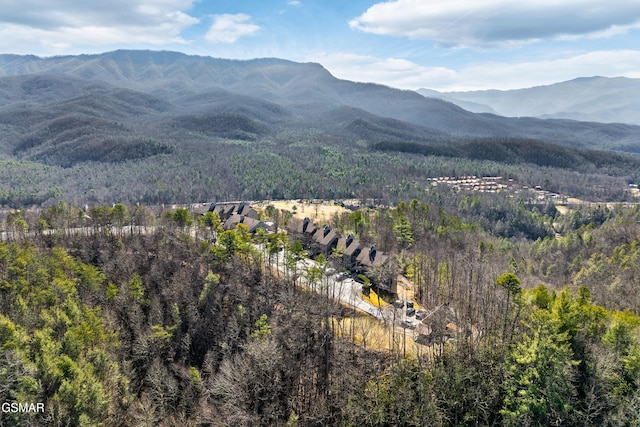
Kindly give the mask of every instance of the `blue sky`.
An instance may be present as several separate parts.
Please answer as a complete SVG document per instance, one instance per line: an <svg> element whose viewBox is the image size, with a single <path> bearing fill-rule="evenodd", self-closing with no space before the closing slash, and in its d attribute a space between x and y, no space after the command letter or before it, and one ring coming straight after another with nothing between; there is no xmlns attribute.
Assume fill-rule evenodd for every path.
<svg viewBox="0 0 640 427"><path fill-rule="evenodd" d="M405 89L428 88L438 90L512 89L548 84L584 76L623 76L640 78L640 0L631 0L411 0L369 1L361 0L126 0L95 1L77 0L0 0L0 52L45 56L103 52L118 49L174 50L192 54L229 58L277 57L302 62L319 62L337 77L357 81L374 82Z"/></svg>

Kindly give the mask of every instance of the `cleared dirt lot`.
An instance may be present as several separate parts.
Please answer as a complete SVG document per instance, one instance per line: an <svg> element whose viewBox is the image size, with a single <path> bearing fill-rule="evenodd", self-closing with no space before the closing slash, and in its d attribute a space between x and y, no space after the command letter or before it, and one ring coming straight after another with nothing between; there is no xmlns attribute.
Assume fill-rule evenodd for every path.
<svg viewBox="0 0 640 427"><path fill-rule="evenodd" d="M294 217L302 219L308 217L315 222L320 223L328 221L333 215L351 211L345 208L335 204L331 201L279 200L281 201L272 201L256 203L253 206L262 210L266 208L266 206L271 205L278 209L287 210L293 213Z"/></svg>

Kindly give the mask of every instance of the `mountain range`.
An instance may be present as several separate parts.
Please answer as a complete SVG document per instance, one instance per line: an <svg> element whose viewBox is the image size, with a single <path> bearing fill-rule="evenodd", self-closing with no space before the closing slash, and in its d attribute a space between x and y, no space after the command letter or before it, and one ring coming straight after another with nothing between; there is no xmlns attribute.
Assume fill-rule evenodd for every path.
<svg viewBox="0 0 640 427"><path fill-rule="evenodd" d="M609 124L562 119L511 118L489 113L473 113L449 101L376 84L360 83L337 79L320 65L268 58L241 61L154 51L117 51L101 54L41 58L33 56L0 55L0 160L18 163L22 175L40 165L71 170L44 169L34 176L20 180L27 194L40 194L25 200L45 201L49 195L70 192L80 200L100 201L126 198L150 201L220 197L304 197L322 191L330 195L353 195L362 187L379 189L392 186L401 174L399 164L391 179L389 167L377 172L361 164L362 169L346 167L354 158L388 162L374 153L393 153L567 168L577 170L597 170L611 163L625 171L638 169L638 158L620 153L640 153L640 127L627 124ZM122 185L142 196L126 195L113 184L134 167L153 171ZM7 172L5 197L0 186L0 204L17 196L15 172ZM174 175L191 182L196 178L202 183L196 192L170 185ZM279 164L296 177L285 190L276 181L283 178L273 168ZM253 161L253 170L268 174L266 187L241 170ZM336 156L319 164L328 146ZM94 178L77 180L89 170ZM43 189L44 184L30 181L44 180L52 187ZM356 178L356 173L372 175L366 179ZM414 172L419 179L425 178L425 172Z"/></svg>
<svg viewBox="0 0 640 427"><path fill-rule="evenodd" d="M447 100L469 111L477 113L490 113L508 117L530 117L564 119L610 123L623 123L640 125L640 79L620 77L612 78L597 77L583 77L550 85L507 91L492 90L459 92L440 92L421 88L417 92L427 97Z"/></svg>
<svg viewBox="0 0 640 427"><path fill-rule="evenodd" d="M8 55L0 55L0 100L3 105L2 110L30 107L58 102L66 103L83 95L100 94L133 103L129 106L119 105L123 109L158 108L177 114L219 111L241 113L252 119L275 122L296 122L315 121L318 113L324 116L347 106L356 115L364 113L405 122L435 132L449 135L519 137L537 138L554 143L595 148L604 147L625 150L624 144L635 142L638 129L624 126L607 126L566 121L543 121L527 118L511 119L492 114L474 114L449 102L421 96L411 91L403 91L379 85L358 83L336 79L319 64L294 62L277 59L261 59L242 61L193 56L172 52L134 51L117 51L104 54L44 58ZM545 113L544 101L539 100L536 116L555 114L555 110L548 105ZM28 80L18 85L15 78L29 75ZM516 111L510 104L501 110Z"/></svg>

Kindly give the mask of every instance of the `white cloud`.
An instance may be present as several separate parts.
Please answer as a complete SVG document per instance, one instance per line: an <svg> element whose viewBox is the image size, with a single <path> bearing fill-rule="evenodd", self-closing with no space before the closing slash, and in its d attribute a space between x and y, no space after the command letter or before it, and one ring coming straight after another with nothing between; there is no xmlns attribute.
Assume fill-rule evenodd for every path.
<svg viewBox="0 0 640 427"><path fill-rule="evenodd" d="M375 82L398 88L409 89L416 89L423 86L425 81L446 83L456 78L456 72L447 68L437 67L425 67L403 59L395 58L380 58L369 56L344 53L326 54L322 53L307 57L306 60L320 63L336 77L344 79L362 82Z"/></svg>
<svg viewBox="0 0 640 427"><path fill-rule="evenodd" d="M25 0L3 5L0 17L0 50L4 52L55 53L65 52L71 47L79 48L108 46L113 44L126 45L148 45L181 44L188 43L181 36L182 31L199 22L197 18L191 16L186 12L192 8L192 0L113 0L109 2L89 2L82 0L50 1L45 0Z"/></svg>
<svg viewBox="0 0 640 427"><path fill-rule="evenodd" d="M253 35L262 28L258 25L251 23L251 17L245 14L230 14L214 15L212 24L204 38L211 43L233 43L243 36Z"/></svg>
<svg viewBox="0 0 640 427"><path fill-rule="evenodd" d="M535 61L525 61L517 63L484 63L470 64L460 70L457 86L464 90L476 88L483 89L495 88L502 89L512 89L550 84L575 78L596 76L612 77L623 76L633 78L640 78L640 50L612 50L610 51L596 51L554 59Z"/></svg>
<svg viewBox="0 0 640 427"><path fill-rule="evenodd" d="M583 76L592 76L596 75L608 77L622 76L640 78L640 50L616 50L614 51L599 51L548 60L518 62L514 63L486 62L469 64L457 70L443 67L428 67L419 65L407 60L395 58L381 58L343 53L331 54L318 54L307 58L307 60L321 63L336 77L349 80L364 82L375 82L398 88L409 89L427 88L442 91L457 91L495 89L508 90L550 84Z"/></svg>
<svg viewBox="0 0 640 427"><path fill-rule="evenodd" d="M525 43L540 40L589 37L603 37L626 32L630 29L640 27L640 4L635 0L565 0L561 1L553 0L449 0L445 2L436 0L393 0L373 5L361 15L349 22L351 28L375 34L432 40L442 45L459 47L502 46Z"/></svg>
<svg viewBox="0 0 640 427"><path fill-rule="evenodd" d="M301 6L302 4L302 2L298 0L289 0L288 3L289 5L294 6Z"/></svg>

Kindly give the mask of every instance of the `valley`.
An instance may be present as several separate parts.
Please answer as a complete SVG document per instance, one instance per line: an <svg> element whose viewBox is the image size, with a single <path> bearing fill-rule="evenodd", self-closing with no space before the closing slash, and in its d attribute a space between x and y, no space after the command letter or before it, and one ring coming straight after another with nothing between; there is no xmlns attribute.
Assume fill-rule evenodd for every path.
<svg viewBox="0 0 640 427"><path fill-rule="evenodd" d="M357 83L336 79L318 64L303 64L273 59L237 61L192 56L172 52L118 51L97 55L46 58L10 56L0 62L0 205L13 208L52 204L62 199L78 204L129 203L164 204L211 200L324 198L368 198L391 204L403 199L422 198L430 179L442 176L503 176L533 187L540 185L549 191L598 202L633 200L627 185L639 183L640 162L636 154L640 126L526 118L511 118L471 113L447 102L377 85Z"/></svg>
<svg viewBox="0 0 640 427"><path fill-rule="evenodd" d="M261 426L636 425L640 420L640 198L640 125L574 120L558 111L559 117L509 117L468 111L448 101L385 86L337 79L319 64L274 59L230 60L170 52L120 50L101 54L48 57L0 55L0 401L42 401L45 413L0 414L0 425L139 426Z"/></svg>

